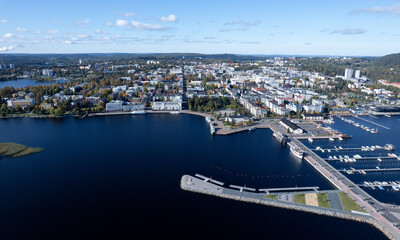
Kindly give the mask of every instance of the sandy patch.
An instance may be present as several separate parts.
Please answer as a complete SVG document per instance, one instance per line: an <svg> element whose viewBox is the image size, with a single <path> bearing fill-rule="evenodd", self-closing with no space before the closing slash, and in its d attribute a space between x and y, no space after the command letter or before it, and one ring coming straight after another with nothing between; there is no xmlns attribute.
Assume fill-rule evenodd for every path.
<svg viewBox="0 0 400 240"><path fill-rule="evenodd" d="M317 194L316 193L312 193L310 194L305 194L305 202L307 205L316 206L318 207L319 205L318 206L318 201Z"/></svg>

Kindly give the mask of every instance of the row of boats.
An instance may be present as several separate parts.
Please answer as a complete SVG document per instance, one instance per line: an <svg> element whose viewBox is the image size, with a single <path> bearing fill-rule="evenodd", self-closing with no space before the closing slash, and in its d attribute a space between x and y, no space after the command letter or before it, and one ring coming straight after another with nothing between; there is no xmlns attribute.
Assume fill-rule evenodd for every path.
<svg viewBox="0 0 400 240"><path fill-rule="evenodd" d="M389 182L383 181L384 182L376 181L372 182L364 181L364 185L365 187L369 187L373 189L374 190L375 188L379 188L380 190L384 190L384 187L388 187L391 186L394 191L399 191L400 189L400 181L387 181Z"/></svg>
<svg viewBox="0 0 400 240"><path fill-rule="evenodd" d="M362 129L367 132L374 133L378 133L378 129L370 128L361 124L358 123L350 119L344 118L345 117L340 117L340 119L346 122Z"/></svg>
<svg viewBox="0 0 400 240"><path fill-rule="evenodd" d="M352 167L350 167L350 170L344 169L343 170L348 174L354 174L354 172L357 172L361 174L366 175L366 171L362 170L358 170Z"/></svg>
<svg viewBox="0 0 400 240"><path fill-rule="evenodd" d="M361 158L361 156L357 154L358 155L354 155L352 158L347 155L341 156L342 155L338 156L329 156L328 160L340 160L342 162L356 162L357 160L357 159Z"/></svg>
<svg viewBox="0 0 400 240"><path fill-rule="evenodd" d="M389 151L393 151L395 148L395 146L391 144L387 144L384 146L375 145L371 146L361 146L361 151L372 151L379 150L383 149ZM317 146L315 150L320 151L323 153L326 151L329 153L333 150L337 152L340 150L349 150L351 149L344 148L340 146L334 146L334 149L324 149L319 146Z"/></svg>
<svg viewBox="0 0 400 240"><path fill-rule="evenodd" d="M310 137L309 139L308 137L308 141L312 143L314 140L314 139ZM331 137L329 137L330 142L331 141L334 141L335 139ZM342 137L338 137L338 140L342 141L344 139Z"/></svg>
<svg viewBox="0 0 400 240"><path fill-rule="evenodd" d="M207 117L209 116L205 117L205 120L209 123L210 127L210 134L213 135L216 133L215 127L213 122L212 121L211 117Z"/></svg>

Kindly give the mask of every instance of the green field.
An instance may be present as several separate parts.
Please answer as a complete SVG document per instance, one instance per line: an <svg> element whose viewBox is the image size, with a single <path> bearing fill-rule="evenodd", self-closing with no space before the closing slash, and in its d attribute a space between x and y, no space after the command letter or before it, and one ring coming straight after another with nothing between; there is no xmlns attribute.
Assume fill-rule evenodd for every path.
<svg viewBox="0 0 400 240"><path fill-rule="evenodd" d="M43 151L43 149L42 148L38 148L28 147L24 145L15 143L0 143L0 156L13 157L19 157L24 156L35 153Z"/></svg>
<svg viewBox="0 0 400 240"><path fill-rule="evenodd" d="M363 209L346 194L344 192L340 192L338 193L343 207L344 211L348 211L350 212L352 210L363 212L367 212Z"/></svg>
<svg viewBox="0 0 400 240"><path fill-rule="evenodd" d="M264 197L269 199L273 199L277 200L278 198L278 196L276 195L265 195Z"/></svg>
<svg viewBox="0 0 400 240"><path fill-rule="evenodd" d="M295 193L294 198L295 203L304 204L305 204L305 194L296 194Z"/></svg>
<svg viewBox="0 0 400 240"><path fill-rule="evenodd" d="M328 193L318 193L317 195L318 201L319 208L320 207L330 208L330 205L329 200L327 194Z"/></svg>

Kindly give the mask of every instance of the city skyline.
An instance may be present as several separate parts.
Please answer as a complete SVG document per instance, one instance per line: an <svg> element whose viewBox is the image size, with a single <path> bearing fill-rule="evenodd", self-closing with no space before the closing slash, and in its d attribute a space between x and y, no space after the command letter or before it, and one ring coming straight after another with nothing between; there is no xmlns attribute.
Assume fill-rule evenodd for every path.
<svg viewBox="0 0 400 240"><path fill-rule="evenodd" d="M0 8L0 52L15 53L148 53L191 52L210 54L230 53L237 54L329 55L346 56L379 56L399 52L398 44L400 36L400 30L396 27L400 22L400 5L395 1L374 1L337 1L330 3L313 1L301 2L294 1L272 2L248 1L245 5L238 1L221 1L217 2L205 1L189 5L182 1L166 2L158 1L133 3L128 1L99 2L95 5L84 2L72 1L61 3L42 1L33 3L28 1L10 2Z"/></svg>

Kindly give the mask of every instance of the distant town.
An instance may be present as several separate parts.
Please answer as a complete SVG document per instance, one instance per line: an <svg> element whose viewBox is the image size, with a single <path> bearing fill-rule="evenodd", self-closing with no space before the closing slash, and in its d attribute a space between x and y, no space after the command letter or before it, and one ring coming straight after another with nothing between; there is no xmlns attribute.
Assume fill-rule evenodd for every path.
<svg viewBox="0 0 400 240"><path fill-rule="evenodd" d="M15 63L0 64L0 75L2 80L33 79L40 84L36 86L27 86L23 88L5 87L0 90L0 113L2 117L18 116L58 116L69 115L82 116L94 113L143 113L147 110L156 111L180 111L186 108L192 111L209 113L231 125L249 125L253 119L283 117L313 119L327 118L329 114L351 113L390 114L400 111L400 102L397 89L400 84L391 83L383 79L372 81L364 74L366 68L362 67L362 60L345 57L335 57L319 58L319 61L344 63L357 60L359 68L346 68L340 72L336 70L337 75L326 75L320 72L303 70L303 62L308 58L285 57L277 57L260 60L239 60L227 61L219 59L184 58L164 59L147 57L147 59L122 59L105 60L97 62L92 59L83 59L70 60L64 63L21 64ZM120 62L127 62L127 64L117 64Z"/></svg>

